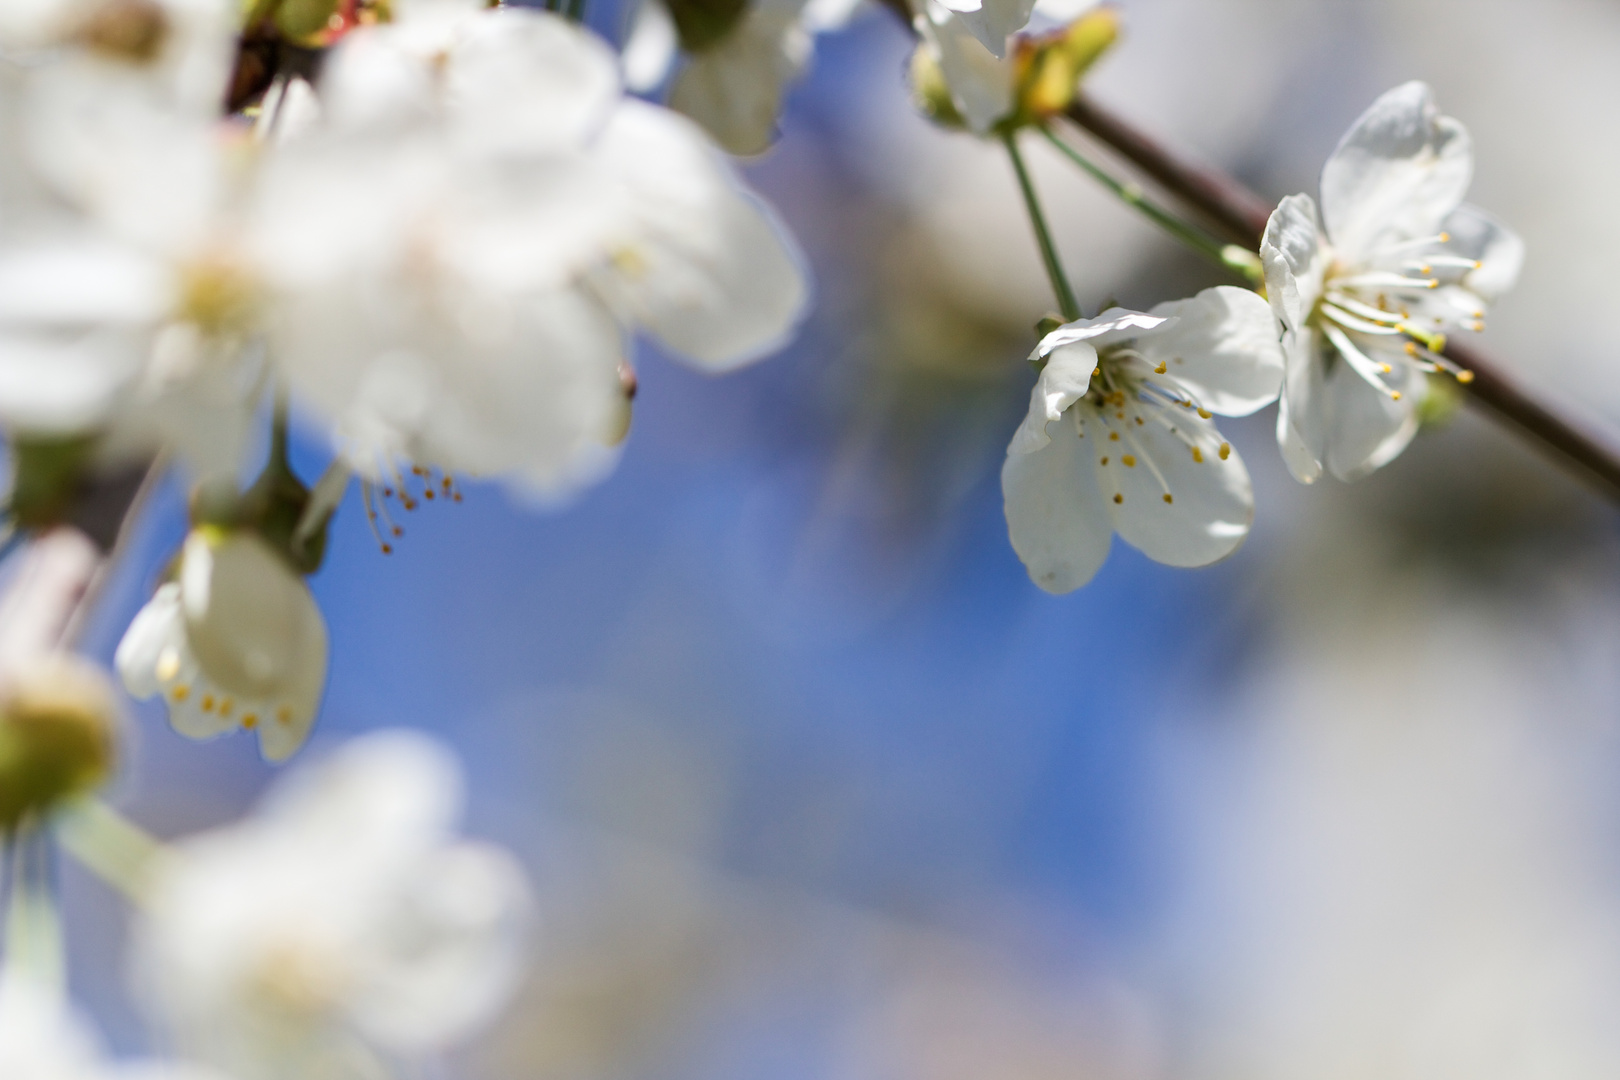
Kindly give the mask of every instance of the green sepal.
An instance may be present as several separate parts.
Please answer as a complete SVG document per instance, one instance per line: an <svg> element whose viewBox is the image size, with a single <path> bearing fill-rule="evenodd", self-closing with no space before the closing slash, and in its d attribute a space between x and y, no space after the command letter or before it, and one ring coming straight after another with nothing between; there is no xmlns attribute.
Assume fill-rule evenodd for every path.
<svg viewBox="0 0 1620 1080"><path fill-rule="evenodd" d="M713 47L726 38L741 20L747 9L747 0L646 0L646 2L665 2L676 28L681 49L689 53L698 53Z"/></svg>

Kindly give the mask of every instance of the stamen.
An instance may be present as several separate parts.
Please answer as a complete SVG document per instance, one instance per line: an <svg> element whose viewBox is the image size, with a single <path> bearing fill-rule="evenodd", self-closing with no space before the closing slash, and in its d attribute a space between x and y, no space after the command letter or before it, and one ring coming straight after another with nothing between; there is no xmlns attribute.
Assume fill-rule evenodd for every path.
<svg viewBox="0 0 1620 1080"><path fill-rule="evenodd" d="M1336 326L1328 325L1323 327L1323 331L1354 372L1363 378L1369 385L1395 400L1399 400L1400 394L1385 386L1379 376L1376 365L1357 348L1343 331Z"/></svg>
<svg viewBox="0 0 1620 1080"><path fill-rule="evenodd" d="M1373 335L1392 335L1400 333L1398 327L1378 324L1354 316L1332 304L1324 302L1319 307L1320 312L1326 317L1349 329L1362 333Z"/></svg>
<svg viewBox="0 0 1620 1080"><path fill-rule="evenodd" d="M1427 290L1437 288L1439 284L1438 280L1433 278L1414 278L1391 272L1372 271L1334 280L1336 285L1347 287L1371 287L1388 288L1394 290Z"/></svg>

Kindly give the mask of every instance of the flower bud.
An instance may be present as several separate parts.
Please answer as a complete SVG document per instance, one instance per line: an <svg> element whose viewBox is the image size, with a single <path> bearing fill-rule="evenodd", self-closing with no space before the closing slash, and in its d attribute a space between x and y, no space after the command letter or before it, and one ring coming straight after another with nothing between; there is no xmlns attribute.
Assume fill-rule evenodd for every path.
<svg viewBox="0 0 1620 1080"><path fill-rule="evenodd" d="M1080 79L1117 38L1119 30L1119 15L1112 7L1100 6L1084 14L1066 27L1037 38L1020 40L1017 52L1019 98L1017 111L1021 119L1038 121L1063 112L1073 100Z"/></svg>
<svg viewBox="0 0 1620 1080"><path fill-rule="evenodd" d="M0 701L0 834L11 832L26 818L44 813L63 800L93 790L109 777L115 762L115 731L120 713L110 682L98 667L70 654L40 656L11 679Z"/></svg>
<svg viewBox="0 0 1620 1080"><path fill-rule="evenodd" d="M931 47L925 42L920 42L913 51L909 67L912 96L917 109L940 126L952 129L964 129L969 125L954 104L945 75Z"/></svg>

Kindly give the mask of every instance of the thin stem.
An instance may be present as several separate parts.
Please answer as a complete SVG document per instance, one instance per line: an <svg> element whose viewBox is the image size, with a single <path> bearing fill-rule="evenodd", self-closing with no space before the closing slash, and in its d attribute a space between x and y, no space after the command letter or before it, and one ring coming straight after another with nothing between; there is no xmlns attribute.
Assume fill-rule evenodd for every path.
<svg viewBox="0 0 1620 1080"><path fill-rule="evenodd" d="M1547 401L1520 383L1503 364L1476 348L1452 340L1444 354L1474 378L1463 387L1469 401L1540 446L1614 502L1620 503L1620 452L1609 434L1597 435L1568 415L1561 404ZM1117 115L1080 95L1068 111L1066 116L1192 207L1206 215L1237 243L1252 244L1263 234L1272 206L1234 178L1215 168L1196 164L1148 136Z"/></svg>
<svg viewBox="0 0 1620 1080"><path fill-rule="evenodd" d="M1042 255L1048 275L1065 319L1072 322L1081 318L1081 310L1061 265L1057 251L1032 181L1017 144L1017 131L1009 130L1002 135L1016 173L1026 206Z"/></svg>
<svg viewBox="0 0 1620 1080"><path fill-rule="evenodd" d="M8 970L26 976L40 986L56 989L65 987L65 957L61 925L50 891L50 854L46 835L38 822L24 824L10 837L10 895L5 924L5 957Z"/></svg>
<svg viewBox="0 0 1620 1080"><path fill-rule="evenodd" d="M1252 283L1258 283L1263 277L1261 265L1253 250L1225 242L1198 226L1174 215L1149 198L1138 184L1122 182L1091 161L1044 124L1039 130L1057 149L1126 204L1133 207L1179 242L1217 265L1245 277Z"/></svg>
<svg viewBox="0 0 1620 1080"><path fill-rule="evenodd" d="M566 0L566 7L565 14L568 19L575 22L582 22L585 14L587 0Z"/></svg>
<svg viewBox="0 0 1620 1080"><path fill-rule="evenodd" d="M163 851L163 844L102 801L91 799L60 812L56 824L58 838L64 848L77 860L132 901L138 903L143 900L151 867Z"/></svg>

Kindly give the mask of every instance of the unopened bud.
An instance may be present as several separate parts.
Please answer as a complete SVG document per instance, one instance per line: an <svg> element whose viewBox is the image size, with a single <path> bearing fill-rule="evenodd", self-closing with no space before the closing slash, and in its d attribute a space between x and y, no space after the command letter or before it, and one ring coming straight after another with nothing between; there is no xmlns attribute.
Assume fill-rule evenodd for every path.
<svg viewBox="0 0 1620 1080"><path fill-rule="evenodd" d="M1086 13L1064 28L1037 38L1020 40L1017 53L1019 98L1017 111L1020 118L1037 121L1062 113L1073 101L1080 79L1118 37L1120 21L1117 11L1108 6L1100 6Z"/></svg>
<svg viewBox="0 0 1620 1080"><path fill-rule="evenodd" d="M939 125L953 129L964 129L969 125L954 104L946 77L931 47L925 42L920 42L913 51L909 69L913 101L918 110Z"/></svg>
<svg viewBox="0 0 1620 1080"><path fill-rule="evenodd" d="M12 675L0 700L0 834L12 832L24 819L44 814L67 798L88 793L106 780L113 770L119 709L109 679L94 665L70 654L53 654L29 661L26 669Z"/></svg>

